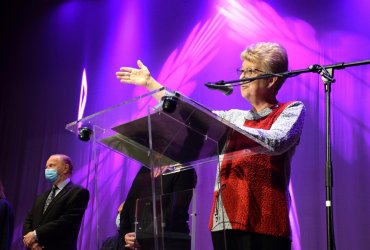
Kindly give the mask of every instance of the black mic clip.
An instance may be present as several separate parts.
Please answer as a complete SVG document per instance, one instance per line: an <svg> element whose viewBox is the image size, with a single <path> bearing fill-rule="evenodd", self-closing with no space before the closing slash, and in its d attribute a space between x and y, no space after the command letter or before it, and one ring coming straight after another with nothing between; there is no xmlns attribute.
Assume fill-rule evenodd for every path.
<svg viewBox="0 0 370 250"><path fill-rule="evenodd" d="M320 74L324 80L325 81L332 83L336 82L335 81L332 74L324 67L318 64L314 64L314 65L309 66L309 70L312 72L314 72ZM332 69L329 70L332 71Z"/></svg>

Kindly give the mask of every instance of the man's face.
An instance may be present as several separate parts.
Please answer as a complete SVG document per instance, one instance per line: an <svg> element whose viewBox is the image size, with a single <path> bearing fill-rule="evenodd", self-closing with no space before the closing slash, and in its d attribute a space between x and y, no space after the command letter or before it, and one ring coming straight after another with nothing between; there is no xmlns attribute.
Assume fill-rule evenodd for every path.
<svg viewBox="0 0 370 250"><path fill-rule="evenodd" d="M45 168L48 169L56 169L58 173L58 175L63 176L63 175L68 173L68 165L64 163L60 156L54 155L52 155L47 161Z"/></svg>

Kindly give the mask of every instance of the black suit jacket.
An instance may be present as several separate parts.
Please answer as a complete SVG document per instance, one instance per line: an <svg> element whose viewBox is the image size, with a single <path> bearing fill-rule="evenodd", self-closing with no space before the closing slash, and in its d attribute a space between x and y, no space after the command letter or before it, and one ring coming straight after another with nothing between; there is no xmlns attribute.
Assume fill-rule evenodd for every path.
<svg viewBox="0 0 370 250"><path fill-rule="evenodd" d="M189 225L188 224L189 216L188 212L190 203L192 199L192 193L188 190L195 188L197 181L197 176L194 169L187 170L157 177L155 182L157 194L164 194L161 198L161 204L163 208L163 219L166 226L164 231L165 237L165 249L174 250L190 249ZM138 231L136 236L142 250L153 249L154 244L153 237L154 233L153 224L152 202L151 193L152 195L150 170L145 167L141 167L133 182L128 194L120 216L120 232L119 249L124 249L124 236L129 232L135 232L135 219L137 199L141 199L139 211L141 215L141 222L139 227L143 229ZM158 208L158 219L160 220L161 213Z"/></svg>
<svg viewBox="0 0 370 250"><path fill-rule="evenodd" d="M43 210L44 206L51 189L39 196L34 203L33 207L26 218L23 225L23 235L25 235L31 231L36 230L38 240L39 244L45 247L45 250L75 250L79 231L82 218L87 206L89 199L89 191L86 189L69 182L57 195L50 204L43 215Z"/></svg>

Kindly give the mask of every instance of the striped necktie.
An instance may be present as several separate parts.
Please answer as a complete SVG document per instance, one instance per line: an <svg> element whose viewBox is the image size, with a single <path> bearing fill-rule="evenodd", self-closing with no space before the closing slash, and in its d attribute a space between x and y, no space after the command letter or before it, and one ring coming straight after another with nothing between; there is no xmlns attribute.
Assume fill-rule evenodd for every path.
<svg viewBox="0 0 370 250"><path fill-rule="evenodd" d="M45 203L44 209L43 211L43 215L54 198L55 196L56 190L59 188L55 185L53 185L52 189Z"/></svg>

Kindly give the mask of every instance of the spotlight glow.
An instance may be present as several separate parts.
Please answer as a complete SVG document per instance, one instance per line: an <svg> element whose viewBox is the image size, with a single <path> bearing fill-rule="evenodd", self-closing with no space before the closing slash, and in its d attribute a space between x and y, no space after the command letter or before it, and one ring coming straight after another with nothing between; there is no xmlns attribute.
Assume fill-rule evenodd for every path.
<svg viewBox="0 0 370 250"><path fill-rule="evenodd" d="M78 116L78 120L80 120L83 116L86 105L87 99L87 83L86 74L86 70L84 67L82 78L81 85L80 98L79 105Z"/></svg>

